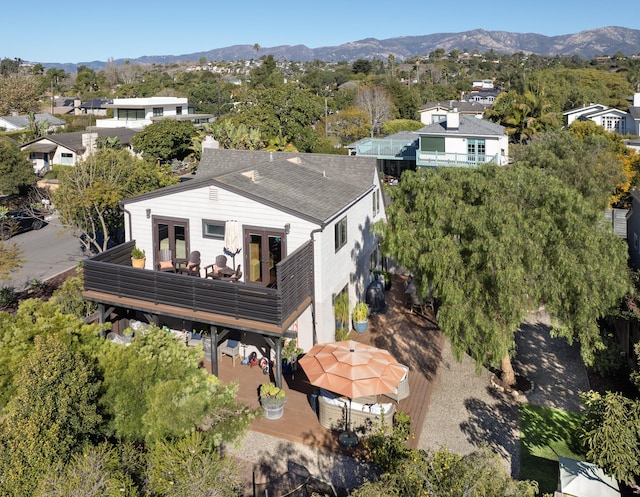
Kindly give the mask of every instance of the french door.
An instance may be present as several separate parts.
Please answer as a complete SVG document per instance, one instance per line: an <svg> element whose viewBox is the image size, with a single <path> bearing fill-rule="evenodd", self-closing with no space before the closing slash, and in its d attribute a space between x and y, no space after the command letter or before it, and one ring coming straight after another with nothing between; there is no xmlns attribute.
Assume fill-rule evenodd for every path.
<svg viewBox="0 0 640 497"><path fill-rule="evenodd" d="M187 261L189 254L189 227L188 220L184 219L170 218L153 218L154 249L154 261L156 266L159 260L160 250L166 249L170 249L173 257L174 263Z"/></svg>
<svg viewBox="0 0 640 497"><path fill-rule="evenodd" d="M244 240L245 254L244 258L246 281L250 283L271 287L276 287L276 265L286 256L285 237L285 232L282 230L271 230L260 228L245 227L244 232Z"/></svg>
<svg viewBox="0 0 640 497"><path fill-rule="evenodd" d="M481 164L486 162L485 152L486 153L485 143L485 139L472 139L468 138L467 141L467 162L473 164Z"/></svg>

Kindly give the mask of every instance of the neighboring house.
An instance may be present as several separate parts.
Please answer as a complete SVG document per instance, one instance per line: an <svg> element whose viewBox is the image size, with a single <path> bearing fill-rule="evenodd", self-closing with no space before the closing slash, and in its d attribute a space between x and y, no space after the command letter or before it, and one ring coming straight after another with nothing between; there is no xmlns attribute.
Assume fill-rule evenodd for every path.
<svg viewBox="0 0 640 497"><path fill-rule="evenodd" d="M420 121L426 125L439 122L445 118L448 112L456 111L463 115L468 115L482 118L485 111L491 105L476 102L462 101L456 101L452 100L445 102L429 102L421 107L419 111L420 117Z"/></svg>
<svg viewBox="0 0 640 497"><path fill-rule="evenodd" d="M504 127L486 120L454 112L448 112L444 120L424 127L417 131L419 138L419 143L416 158L416 166L441 166L474 167L479 164L492 162L499 165L506 165L508 161L508 138Z"/></svg>
<svg viewBox="0 0 640 497"><path fill-rule="evenodd" d="M481 89L477 90L474 90L465 95L468 102L489 106L493 104L498 96L501 92L495 89Z"/></svg>
<svg viewBox="0 0 640 497"><path fill-rule="evenodd" d="M9 116L0 116L0 129L7 131L27 130L30 125L30 119L29 115L13 115ZM47 124L46 132L51 133L64 127L66 123L65 121L50 114L46 113L34 114L35 121L39 124Z"/></svg>
<svg viewBox="0 0 640 497"><path fill-rule="evenodd" d="M167 97L151 97L147 98L115 98L111 104L104 105L105 109L113 109L113 118L101 119L96 120L96 127L103 128L117 128L124 127L139 130L155 121L165 119L188 120L197 125L213 121L215 116L211 114L194 114L193 109L189 106L187 98Z"/></svg>
<svg viewBox="0 0 640 497"><path fill-rule="evenodd" d="M88 114L98 116L107 116L107 106L113 104L113 99L93 99L88 101L80 103L76 108L75 113L83 115Z"/></svg>
<svg viewBox="0 0 640 497"><path fill-rule="evenodd" d="M406 170L414 170L416 166L416 153L418 148L419 136L418 132L407 131L403 131L381 138L365 138L348 145L349 155L364 156L372 156L378 158L379 170L384 172L385 176L390 176L396 178L400 178L402 173Z"/></svg>
<svg viewBox="0 0 640 497"><path fill-rule="evenodd" d="M33 164L35 173L42 176L51 169L53 165L75 165L78 160L87 158L96 148L96 140L100 137L116 137L124 148L131 150L131 140L138 132L124 128L117 128L113 129L95 129L84 131L58 134L41 137L21 145L21 149L29 152L29 158Z"/></svg>
<svg viewBox="0 0 640 497"><path fill-rule="evenodd" d="M386 218L375 158L317 154L228 150L205 148L195 177L175 185L122 201L127 243L85 260L85 298L99 304L101 319L117 323L138 311L150 322L169 323L171 319L187 329L210 331L216 347L229 333L260 354L275 355L276 378L279 382L280 337L286 336L296 338L299 346L306 350L316 343L334 341L335 335L334 297L347 291L352 305L366 297L366 290L380 261L377 236L372 233L372 224ZM212 264L224 253L227 220L240 225L242 249L234 258L228 254L228 266L240 266L243 275L238 283L157 271L161 249L170 249L175 263L185 262L192 251L200 252L202 267ZM147 254L146 270L131 268L130 254L133 243ZM217 373L217 353L212 353L212 370Z"/></svg>
<svg viewBox="0 0 640 497"><path fill-rule="evenodd" d="M627 119L627 125L626 129L628 134L636 136L640 135L640 93L635 93L632 99L632 104L627 110L628 114Z"/></svg>
<svg viewBox="0 0 640 497"><path fill-rule="evenodd" d="M567 125L570 125L573 121L578 120L585 121L589 120L594 122L608 131L612 132L616 132L620 134L626 134L627 112L618 109L602 106L596 106L593 108L584 112L577 110L564 112L563 114L567 119Z"/></svg>

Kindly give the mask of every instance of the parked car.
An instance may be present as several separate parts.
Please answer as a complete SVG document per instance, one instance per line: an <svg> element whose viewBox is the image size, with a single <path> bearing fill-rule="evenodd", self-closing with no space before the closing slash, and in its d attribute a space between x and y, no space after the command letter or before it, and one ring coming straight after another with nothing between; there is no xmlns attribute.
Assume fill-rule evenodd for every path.
<svg viewBox="0 0 640 497"><path fill-rule="evenodd" d="M7 239L17 234L31 230L40 230L46 223L44 216L39 210L16 209L7 212L4 216L0 217L0 235L3 239Z"/></svg>

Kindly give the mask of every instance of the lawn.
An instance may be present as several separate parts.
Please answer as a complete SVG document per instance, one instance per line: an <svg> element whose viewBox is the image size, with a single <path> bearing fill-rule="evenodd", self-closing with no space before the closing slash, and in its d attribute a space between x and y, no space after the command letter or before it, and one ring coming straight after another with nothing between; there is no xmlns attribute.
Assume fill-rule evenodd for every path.
<svg viewBox="0 0 640 497"><path fill-rule="evenodd" d="M536 480L539 484L539 494L552 493L557 489L558 475L558 456L563 456L575 459L583 460L584 456L581 452L575 436L581 419L581 415L556 409L527 404L522 404L520 411L520 424L521 428L520 447L520 479Z"/></svg>

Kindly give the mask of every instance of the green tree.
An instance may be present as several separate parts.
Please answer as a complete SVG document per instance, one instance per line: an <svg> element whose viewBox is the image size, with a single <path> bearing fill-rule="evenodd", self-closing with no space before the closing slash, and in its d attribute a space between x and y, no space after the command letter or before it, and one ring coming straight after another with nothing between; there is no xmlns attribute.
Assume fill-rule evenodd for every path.
<svg viewBox="0 0 640 497"><path fill-rule="evenodd" d="M535 482L514 480L510 477L498 455L485 448L463 456L451 453L445 449L434 451L412 450L400 462L395 470L383 474L380 479L365 484L351 493L352 497L406 497L423 496L446 497L460 496L471 497L503 497L507 496L534 497L537 493L537 486Z"/></svg>
<svg viewBox="0 0 640 497"><path fill-rule="evenodd" d="M166 167L146 162L131 155L129 151L106 148L100 148L93 154L73 167L62 169L59 175L60 186L53 196L54 202L58 209L60 222L66 227L73 229L79 236L81 242L88 252L107 250L112 242L120 241L118 233L124 223L118 203L121 199L129 197L175 183L177 178L172 177Z"/></svg>
<svg viewBox="0 0 640 497"><path fill-rule="evenodd" d="M5 406L15 394L20 369L25 358L33 351L35 338L39 336L44 336L64 332L71 342L78 345L80 350L89 351L97 347L101 327L97 325L90 325L78 318L64 313L59 306L51 302L43 302L38 299L29 299L21 302L17 311L13 314L4 312L0 313L0 406Z"/></svg>
<svg viewBox="0 0 640 497"><path fill-rule="evenodd" d="M0 194L9 195L18 194L24 191L35 183L36 177L34 173L33 166L29 160L26 152L21 151L19 147L5 138L0 138Z"/></svg>
<svg viewBox="0 0 640 497"><path fill-rule="evenodd" d="M638 462L640 458L640 401L627 398L618 393L607 392L603 394L591 391L581 395L585 408L583 425L580 437L587 450L587 459L601 467L608 474L628 485L635 486L640 473Z"/></svg>
<svg viewBox="0 0 640 497"><path fill-rule="evenodd" d="M132 145L135 152L142 154L143 158L150 162L168 162L175 159L182 160L186 158L190 153L190 148L193 138L197 135L197 131L193 123L189 121L180 121L169 119L163 119L147 126L132 139Z"/></svg>
<svg viewBox="0 0 640 497"><path fill-rule="evenodd" d="M612 196L619 184L624 183L626 179L623 173L624 162L618 144L603 130L606 135L595 132L591 134L584 132L585 126L577 126L574 131L561 131L540 134L523 147L514 146L511 152L514 162L527 167L539 169L560 179L566 184L581 193L583 197L601 209L608 207ZM595 122L587 128L596 128Z"/></svg>
<svg viewBox="0 0 640 497"><path fill-rule="evenodd" d="M408 119L397 119L385 122L382 126L382 134L386 136L387 135L394 134L403 131L416 131L420 129L425 126L422 122L414 120Z"/></svg>
<svg viewBox="0 0 640 497"><path fill-rule="evenodd" d="M288 83L281 86L260 91L252 91L248 93L246 101L236 107L237 112L232 113L227 117L235 127L243 124L249 129L259 129L263 140L267 141L273 138L281 138L287 143L292 142L298 150L305 152L313 149L314 144L318 136L312 126L324 112L324 101L296 84Z"/></svg>
<svg viewBox="0 0 640 497"><path fill-rule="evenodd" d="M247 150L259 150L265 147L262 138L260 130L253 128L249 129L245 124L234 125L232 121L228 119L223 119L207 127L211 132L214 137L219 143L221 147L226 149Z"/></svg>
<svg viewBox="0 0 640 497"><path fill-rule="evenodd" d="M367 75L371 72L372 68L372 64L370 60L363 59L359 59L354 62L352 66L352 70L354 74L360 74Z"/></svg>
<svg viewBox="0 0 640 497"><path fill-rule="evenodd" d="M200 433L194 433L176 441L160 441L153 446L149 454L147 472L150 491L156 495L171 497L186 497L214 495L218 497L234 497L241 494L242 481L239 476L239 471L232 459L222 457L216 452L211 450L205 440Z"/></svg>
<svg viewBox="0 0 640 497"><path fill-rule="evenodd" d="M12 273L18 272L21 268L25 261L22 249L15 243L3 240L0 240L0 280L8 280ZM2 222L2 216L0 216L0 225Z"/></svg>
<svg viewBox="0 0 640 497"><path fill-rule="evenodd" d="M85 497L135 497L138 493L133 481L123 470L118 454L119 447L113 447L106 443L93 446L86 446L82 452L75 453L66 465L59 462L51 467L43 477L34 497L80 496Z"/></svg>
<svg viewBox="0 0 640 497"><path fill-rule="evenodd" d="M95 366L80 353L72 348L68 336L59 333L35 337L33 350L25 359L15 380L16 392L3 411L3 418L0 422L4 450L0 460L0 467L5 495L32 495L39 482L51 465L58 461L66 461L76 449L83 447L97 433L101 418L97 410L97 401L100 384Z"/></svg>
<svg viewBox="0 0 640 497"><path fill-rule="evenodd" d="M261 89L274 88L283 84L284 82L283 76L281 72L277 67L276 62L273 55L269 55L263 59L260 65L252 69L249 74L250 88Z"/></svg>
<svg viewBox="0 0 640 497"><path fill-rule="evenodd" d="M235 402L236 386L225 386L198 365L199 352L158 328L152 328L143 335L136 338L129 347L122 347L106 340L99 358L104 370L105 394L102 401L110 416L109 420L108 433L124 441L154 443L161 440L181 438L199 430L205 433L211 447L234 440L246 430L254 415L253 411Z"/></svg>
<svg viewBox="0 0 640 497"><path fill-rule="evenodd" d="M431 291L442 302L437 315L440 327L450 340L457 358L468 352L477 365L501 365L504 382L510 386L516 381L510 360L515 348L514 334L529 312L543 305L553 318L553 333L571 340L578 337L584 362L590 365L596 352L603 347L597 323L629 290L626 243L615 236L610 226L605 225L601 210L588 203L575 191L541 170L518 167L503 168L487 165L474 170L447 168L404 173L402 183L389 192L393 201L387 210L388 222L379 226L383 236L383 252L414 273L419 295L425 298Z"/></svg>

